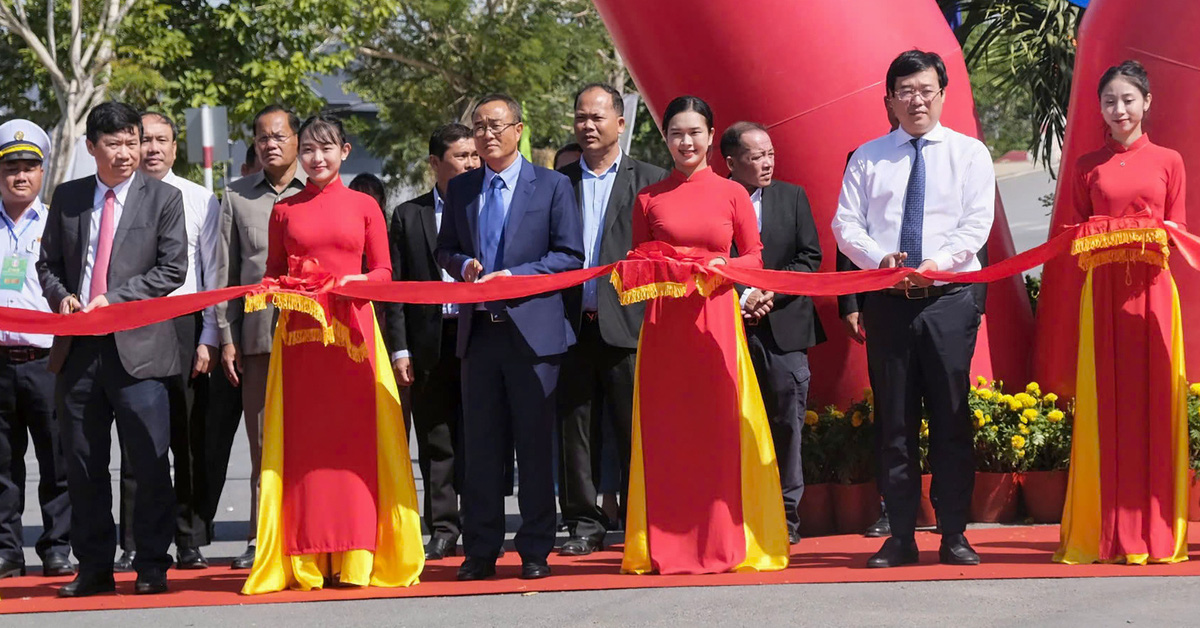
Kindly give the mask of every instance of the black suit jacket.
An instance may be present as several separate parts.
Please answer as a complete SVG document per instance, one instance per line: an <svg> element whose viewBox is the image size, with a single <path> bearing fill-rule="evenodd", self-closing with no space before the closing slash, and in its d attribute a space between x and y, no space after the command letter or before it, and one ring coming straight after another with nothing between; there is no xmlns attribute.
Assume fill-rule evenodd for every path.
<svg viewBox="0 0 1200 628"><path fill-rule="evenodd" d="M666 178L667 171L657 166L622 155L605 212L599 258L595 264L602 266L624 259L632 245L631 219L632 209L637 193L643 188ZM644 303L628 306L621 306L617 293L606 276L598 280L597 303L601 336L608 345L636 350L645 307ZM569 322L577 334L582 318L582 285L564 291L563 298ZM583 174L579 161L565 166L558 171L570 179L582 217L581 183Z"/></svg>
<svg viewBox="0 0 1200 628"><path fill-rule="evenodd" d="M441 281L441 275L434 256L437 240L434 193L430 191L414 199L404 202L394 210L389 230L393 280L398 281ZM386 313L386 335L390 352L409 350L415 369L427 370L433 367L441 357L442 306L388 303L384 305Z"/></svg>
<svg viewBox="0 0 1200 628"><path fill-rule="evenodd" d="M764 269L798 272L816 272L819 268L822 256L818 233L807 196L802 187L776 180L762 190L762 221L761 238L764 246L763 255ZM807 349L827 339L809 296L775 295L773 310L767 315L774 340L782 351L797 351Z"/></svg>
<svg viewBox="0 0 1200 628"><path fill-rule="evenodd" d="M166 296L184 283L188 265L184 210L181 192L172 186L138 172L130 184L121 216L115 231L108 273L108 302L113 304ZM44 295L55 312L67 296L80 293L80 281L84 273L97 180L90 176L61 184L56 188L42 241L42 251L37 266ZM175 327L171 320L113 334L122 364L130 375L141 379L172 376L182 373ZM55 373L60 369L70 349L71 337L55 337L48 368Z"/></svg>

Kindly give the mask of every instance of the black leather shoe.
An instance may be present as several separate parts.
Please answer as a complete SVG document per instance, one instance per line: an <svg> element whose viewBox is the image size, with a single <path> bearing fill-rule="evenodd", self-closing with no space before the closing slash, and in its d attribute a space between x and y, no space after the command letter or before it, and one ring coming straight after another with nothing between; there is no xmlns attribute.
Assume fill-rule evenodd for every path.
<svg viewBox="0 0 1200 628"><path fill-rule="evenodd" d="M115 592L115 583L111 573L95 574L87 574L79 573L73 581L59 588L57 596L70 598L91 596L98 594Z"/></svg>
<svg viewBox="0 0 1200 628"><path fill-rule="evenodd" d="M69 553L65 551L53 551L47 553L43 561L43 569L42 574L46 577L53 577L71 575L76 573L76 569L69 560Z"/></svg>
<svg viewBox="0 0 1200 628"><path fill-rule="evenodd" d="M884 512L877 521L868 528L864 534L865 537L872 538L878 538L887 537L891 535L890 521L886 512Z"/></svg>
<svg viewBox="0 0 1200 628"><path fill-rule="evenodd" d="M252 544L247 546L246 551L238 557L234 558L231 564L231 569L244 570L251 569L254 563L256 554L256 546Z"/></svg>
<svg viewBox="0 0 1200 628"><path fill-rule="evenodd" d="M194 547L183 547L178 549L178 555L177 568L183 570L197 570L209 568L209 563L198 548Z"/></svg>
<svg viewBox="0 0 1200 628"><path fill-rule="evenodd" d="M121 556L114 563L114 571L122 573L134 571L133 562L136 557L136 551L132 550L123 551Z"/></svg>
<svg viewBox="0 0 1200 628"><path fill-rule="evenodd" d="M474 581L486 579L495 575L495 561L487 559L474 557L466 557L463 563L457 573L457 579L461 581Z"/></svg>
<svg viewBox="0 0 1200 628"><path fill-rule="evenodd" d="M798 530L789 532L789 541L790 545L795 545L799 543L802 539L801 535Z"/></svg>
<svg viewBox="0 0 1200 628"><path fill-rule="evenodd" d="M159 594L167 592L168 588L167 583L167 577L165 571L154 570L138 574L135 584L135 593L140 595Z"/></svg>
<svg viewBox="0 0 1200 628"><path fill-rule="evenodd" d="M602 544L597 540L586 537L573 536L565 542L563 544L559 551L559 555L564 556L585 556L590 554L603 548Z"/></svg>
<svg viewBox="0 0 1200 628"><path fill-rule="evenodd" d="M457 539L438 537L433 537L425 547L425 556L426 560L440 560L448 556L452 556L456 555L457 547Z"/></svg>
<svg viewBox="0 0 1200 628"><path fill-rule="evenodd" d="M970 566L980 564L980 558L970 545L964 535L960 534L943 536L939 550L939 561L944 564Z"/></svg>
<svg viewBox="0 0 1200 628"><path fill-rule="evenodd" d="M551 575L551 571L549 565L544 561L531 560L523 562L520 578L529 580L534 579L539 579L547 577Z"/></svg>
<svg viewBox="0 0 1200 628"><path fill-rule="evenodd" d="M10 561L5 559L0 559L0 579L18 576L22 576L26 575L26 568L23 562Z"/></svg>
<svg viewBox="0 0 1200 628"><path fill-rule="evenodd" d="M890 537L884 543L880 550L867 561L867 568L886 568L918 563L919 559L919 552L915 541L911 539L902 540L896 537Z"/></svg>

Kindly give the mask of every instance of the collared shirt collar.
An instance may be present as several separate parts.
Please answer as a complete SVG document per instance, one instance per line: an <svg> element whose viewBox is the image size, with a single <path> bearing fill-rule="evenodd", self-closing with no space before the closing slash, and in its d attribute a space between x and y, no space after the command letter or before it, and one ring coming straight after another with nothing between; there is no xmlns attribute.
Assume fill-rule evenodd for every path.
<svg viewBox="0 0 1200 628"><path fill-rule="evenodd" d="M20 220L25 220L27 215L32 220L40 220L45 210L45 207L39 196L21 216ZM6 209L0 206L0 213L7 224L16 224L9 215Z"/></svg>
<svg viewBox="0 0 1200 628"><path fill-rule="evenodd" d="M109 189L113 191L116 197L116 201L122 206L124 206L127 193L133 181L140 173L134 172L129 178L122 182L111 188L107 185L96 175L96 181L95 206L103 202L103 199Z"/></svg>
<svg viewBox="0 0 1200 628"><path fill-rule="evenodd" d="M307 176L301 167L297 163L297 168L292 179L285 188L296 187L303 188L307 183ZM254 182L253 187L264 186L274 191L274 187L269 181L266 176L265 171L261 170L249 176L254 177L258 177L258 180Z"/></svg>
<svg viewBox="0 0 1200 628"><path fill-rule="evenodd" d="M616 172L623 158L623 151L619 151L617 157L607 170L599 175L596 174L591 170L583 156L580 157L579 164L583 172L583 178L599 178L602 176Z"/></svg>
<svg viewBox="0 0 1200 628"><path fill-rule="evenodd" d="M939 122L921 138L933 143L945 141L947 131ZM898 127L892 134L897 147L901 146L912 141L915 137L904 131L902 127Z"/></svg>
<svg viewBox="0 0 1200 628"><path fill-rule="evenodd" d="M752 202L761 202L764 188L760 187L755 189L755 190L750 196Z"/></svg>
<svg viewBox="0 0 1200 628"><path fill-rule="evenodd" d="M484 172L483 190L489 189L493 177L498 176L504 181L507 189L513 190L519 177L524 160L523 156L518 154L517 159L509 166L499 173L494 172L485 162L484 167Z"/></svg>
<svg viewBox="0 0 1200 628"><path fill-rule="evenodd" d="M435 212L442 212L444 205L444 201L441 196L436 186L432 190L434 200L434 204Z"/></svg>

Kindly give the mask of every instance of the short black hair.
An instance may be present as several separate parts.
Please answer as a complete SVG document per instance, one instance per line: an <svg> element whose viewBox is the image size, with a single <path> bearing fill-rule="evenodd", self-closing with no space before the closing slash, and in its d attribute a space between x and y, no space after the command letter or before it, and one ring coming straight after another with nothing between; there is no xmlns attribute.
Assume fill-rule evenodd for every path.
<svg viewBox="0 0 1200 628"><path fill-rule="evenodd" d="M288 124L290 129L293 133L298 135L301 124L299 117L294 113L283 106L279 104L271 104L260 110L255 116L252 123L252 133L257 134L257 126L261 118L268 115L276 113L283 113L287 115Z"/></svg>
<svg viewBox="0 0 1200 628"><path fill-rule="evenodd" d="M86 138L95 145L101 135L108 135L130 130L135 130L140 139L142 132L142 125L141 118L136 109L127 104L113 101L107 101L98 105L89 112L86 121Z"/></svg>
<svg viewBox="0 0 1200 628"><path fill-rule="evenodd" d="M671 120L677 115L690 111L698 113L704 117L710 132L714 127L714 119L712 109L705 101L698 97L689 95L675 97L667 106L662 119L662 130L665 136Z"/></svg>
<svg viewBox="0 0 1200 628"><path fill-rule="evenodd" d="M141 113L141 118L150 117L155 117L170 127L172 134L172 141L178 140L178 127L172 119L164 114L156 111L145 111Z"/></svg>
<svg viewBox="0 0 1200 628"><path fill-rule="evenodd" d="M257 155L254 143L250 142L247 146L245 156L244 163L248 165L253 166L257 163Z"/></svg>
<svg viewBox="0 0 1200 628"><path fill-rule="evenodd" d="M896 83L898 79L918 73L931 68L936 70L939 82L939 88L943 89L948 86L948 76L945 65L941 57L936 52L929 52L913 49L902 53L893 60L888 69L886 77L887 85L887 91L890 95L895 92Z"/></svg>
<svg viewBox="0 0 1200 628"><path fill-rule="evenodd" d="M322 144L335 144L340 147L347 142L346 135L342 121L333 115L325 113L321 113L312 116L305 120L297 133L298 141L302 141L305 135Z"/></svg>
<svg viewBox="0 0 1200 628"><path fill-rule="evenodd" d="M1150 83L1147 71L1141 63L1135 60L1127 60L1118 65L1108 68L1101 78L1097 91L1098 97L1102 95L1105 88L1115 79L1122 78L1134 85L1146 98L1150 93Z"/></svg>
<svg viewBox="0 0 1200 628"><path fill-rule="evenodd" d="M509 95L502 93L491 93L482 97L478 102L472 111L472 115L481 107L486 104L499 101L505 103L510 113L513 117L513 123L519 123L523 121L523 111L521 105Z"/></svg>
<svg viewBox="0 0 1200 628"><path fill-rule="evenodd" d="M612 102L612 106L618 117L624 116L624 104L623 97L619 91L610 84L605 83L595 82L586 85L577 92L574 99L575 107L578 108L579 104L579 99L587 92L594 89L600 89L607 93L611 98Z"/></svg>
<svg viewBox="0 0 1200 628"><path fill-rule="evenodd" d="M759 123L750 121L740 121L734 123L723 132L720 142L720 150L723 157L727 158L736 156L741 154L743 148L741 142L742 137L745 133L755 130L768 133L767 127Z"/></svg>
<svg viewBox="0 0 1200 628"><path fill-rule="evenodd" d="M369 173L360 173L351 181L347 187L352 190L364 193L375 199L381 210L385 207L386 201L386 189L381 179L373 174Z"/></svg>
<svg viewBox="0 0 1200 628"><path fill-rule="evenodd" d="M473 134L471 128L460 123L451 123L442 126L436 129L431 136L429 142L429 155L444 159L446 152L452 144L464 139L471 139Z"/></svg>
<svg viewBox="0 0 1200 628"><path fill-rule="evenodd" d="M571 152L576 152L582 154L583 150L580 144L576 142L571 142L559 148L556 152L552 161L552 163L556 163L561 155Z"/></svg>

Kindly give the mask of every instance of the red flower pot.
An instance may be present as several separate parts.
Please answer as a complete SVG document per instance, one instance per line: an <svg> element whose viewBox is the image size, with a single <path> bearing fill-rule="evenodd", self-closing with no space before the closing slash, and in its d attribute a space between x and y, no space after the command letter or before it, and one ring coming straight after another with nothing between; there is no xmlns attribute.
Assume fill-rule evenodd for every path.
<svg viewBox="0 0 1200 628"><path fill-rule="evenodd" d="M936 515L931 499L931 482L932 478L931 474L923 474L921 477L921 498L917 515L917 520L916 525L919 527L931 527L937 524Z"/></svg>
<svg viewBox="0 0 1200 628"><path fill-rule="evenodd" d="M1020 474L1020 483L1022 499L1027 513L1034 523L1057 523L1061 521L1067 491L1068 475L1066 470L1056 471L1030 471Z"/></svg>
<svg viewBox="0 0 1200 628"><path fill-rule="evenodd" d="M1188 502L1188 521L1200 521L1200 480L1195 471L1189 469L1189 474L1190 486Z"/></svg>
<svg viewBox="0 0 1200 628"><path fill-rule="evenodd" d="M970 516L973 521L992 523L1009 523L1016 520L1018 504L1018 483L1015 473L975 472L975 484L970 507Z"/></svg>
<svg viewBox="0 0 1200 628"><path fill-rule="evenodd" d="M800 519L799 530L802 536L807 537L823 536L833 534L835 530L834 512L832 500L831 484L821 483L822 484L806 485L799 505Z"/></svg>
<svg viewBox="0 0 1200 628"><path fill-rule="evenodd" d="M879 494L875 482L856 484L832 484L832 492L835 524L838 532L844 534L854 534L863 532L878 519L881 510Z"/></svg>

